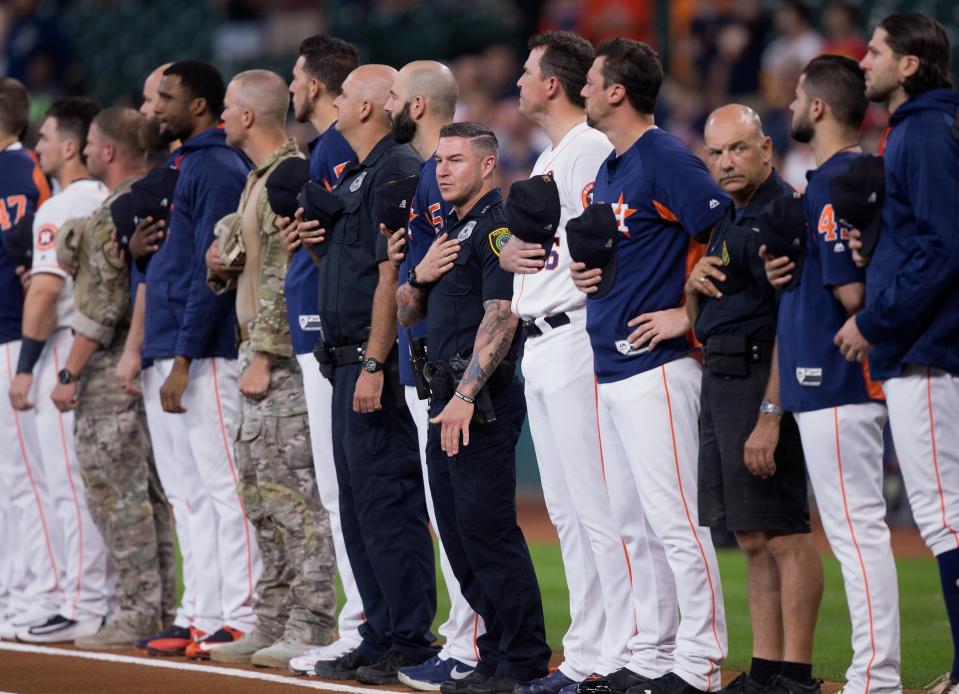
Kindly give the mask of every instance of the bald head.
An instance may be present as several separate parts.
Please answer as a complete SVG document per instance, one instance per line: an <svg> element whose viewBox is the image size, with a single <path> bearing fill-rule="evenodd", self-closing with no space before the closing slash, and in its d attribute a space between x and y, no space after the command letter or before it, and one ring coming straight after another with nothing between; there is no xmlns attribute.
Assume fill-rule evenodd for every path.
<svg viewBox="0 0 959 694"><path fill-rule="evenodd" d="M425 109L446 120L452 120L455 110L459 92L458 85L452 71L445 65L439 62L422 60L409 63L400 70L393 88L397 98L405 104L420 97L425 101Z"/></svg>
<svg viewBox="0 0 959 694"><path fill-rule="evenodd" d="M154 117L154 107L158 94L159 83L165 70L173 64L171 63L165 63L157 68L147 76L144 83L142 93L143 101L139 110L145 116L149 119Z"/></svg>
<svg viewBox="0 0 959 694"><path fill-rule="evenodd" d="M373 137L382 137L390 128L390 119L384 108L389 97L389 93L397 74L396 70L389 66L373 64L361 66L352 71L343 83L340 94L333 102L338 112L337 128L352 145L351 139L364 132Z"/></svg>
<svg viewBox="0 0 959 694"><path fill-rule="evenodd" d="M730 104L714 110L707 119L704 134L706 162L711 174L723 190L730 194L738 208L748 203L756 189L764 182L771 172L772 140L764 134L760 117L752 108L741 104Z"/></svg>
<svg viewBox="0 0 959 694"><path fill-rule="evenodd" d="M268 70L256 69L237 74L229 84L228 91L234 99L233 107L252 111L260 125L266 127L282 127L285 122L289 104L289 92L285 80L278 74Z"/></svg>

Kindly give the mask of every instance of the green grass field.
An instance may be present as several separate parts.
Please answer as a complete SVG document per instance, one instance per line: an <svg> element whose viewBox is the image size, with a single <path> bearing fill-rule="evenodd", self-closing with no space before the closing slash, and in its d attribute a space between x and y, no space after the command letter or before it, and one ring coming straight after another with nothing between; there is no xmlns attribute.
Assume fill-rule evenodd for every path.
<svg viewBox="0 0 959 694"><path fill-rule="evenodd" d="M949 628L943 604L936 563L931 559L897 559L900 592L902 676L904 688L921 689L947 670L951 663ZM824 559L826 586L817 629L814 658L814 675L827 681L842 682L851 657L849 621L839 564L833 557L827 555ZM742 554L732 549L718 552L729 637L729 654L724 664L726 669L739 670L748 669L752 645L746 594L746 565ZM561 650L562 637L569 625L568 597L563 567L558 545L546 543L531 543L530 547L543 598L548 641L555 652ZM448 613L449 606L437 560L438 602L434 633ZM337 582L339 604L343 602L342 590Z"/></svg>
<svg viewBox="0 0 959 694"><path fill-rule="evenodd" d="M902 672L904 687L912 689L922 688L948 669L951 664L949 629L943 604L936 565L932 559L899 559L897 563L899 574L901 616ZM849 620L838 561L831 557L824 557L826 586L817 629L814 659L815 675L828 681L842 682L851 657ZM739 551L726 550L718 552L729 635L729 655L723 666L729 669L748 669L752 644L747 604L745 559ZM530 544L543 598L548 640L554 650L561 650L561 640L570 622L566 584L558 545ZM437 613L442 619L448 613L448 603L444 591L440 590L440 602Z"/></svg>

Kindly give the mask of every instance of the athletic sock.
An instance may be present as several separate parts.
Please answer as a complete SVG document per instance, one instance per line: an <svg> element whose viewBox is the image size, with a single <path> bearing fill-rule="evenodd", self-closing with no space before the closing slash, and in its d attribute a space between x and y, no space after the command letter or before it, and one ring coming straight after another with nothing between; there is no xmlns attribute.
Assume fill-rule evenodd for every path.
<svg viewBox="0 0 959 694"><path fill-rule="evenodd" d="M781 661L772 661L754 657L751 660L749 676L761 685L765 686L773 676L780 674L781 668L783 664Z"/></svg>
<svg viewBox="0 0 959 694"><path fill-rule="evenodd" d="M812 675L812 664L798 663L783 661L780 673L782 676L805 685L809 685L813 684Z"/></svg>
<svg viewBox="0 0 959 694"><path fill-rule="evenodd" d="M954 656L951 673L951 678L955 681L959 680L959 548L941 554L937 557L944 599L952 634L954 652Z"/></svg>

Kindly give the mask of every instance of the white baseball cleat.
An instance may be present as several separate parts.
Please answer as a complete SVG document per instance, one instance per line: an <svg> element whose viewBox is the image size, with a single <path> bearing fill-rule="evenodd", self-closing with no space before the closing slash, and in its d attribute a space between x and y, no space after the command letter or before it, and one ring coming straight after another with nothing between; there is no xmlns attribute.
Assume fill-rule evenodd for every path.
<svg viewBox="0 0 959 694"><path fill-rule="evenodd" d="M288 666L293 673L303 675L315 675L315 664L320 661L334 660L357 648L361 642L353 639L340 638L328 645L311 649L305 653L290 660Z"/></svg>
<svg viewBox="0 0 959 694"><path fill-rule="evenodd" d="M42 612L35 612L32 611L24 613L11 615L0 621L0 639L11 640L15 640L17 633L35 625L43 624L50 618L50 614L46 611Z"/></svg>
<svg viewBox="0 0 959 694"><path fill-rule="evenodd" d="M77 620L72 620L57 614L50 617L42 623L32 625L17 632L16 637L20 642L35 643L49 643L72 642L81 638L95 635L100 629L104 621L102 617L90 617Z"/></svg>

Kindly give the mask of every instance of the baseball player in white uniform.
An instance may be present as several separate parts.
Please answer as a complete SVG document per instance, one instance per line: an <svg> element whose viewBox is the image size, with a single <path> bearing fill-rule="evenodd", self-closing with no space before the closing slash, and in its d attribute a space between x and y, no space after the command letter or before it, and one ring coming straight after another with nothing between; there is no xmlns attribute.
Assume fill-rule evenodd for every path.
<svg viewBox="0 0 959 694"><path fill-rule="evenodd" d="M23 335L46 343L37 363L28 365L22 355L9 393L14 408L21 411L36 408L36 423L43 468L64 543L63 598L55 614L16 633L19 640L31 642L69 641L96 633L109 612L112 593L109 554L87 508L75 450L72 413L60 413L49 397L58 380L72 341L71 325L74 303L72 278L57 264L55 240L62 226L72 219L86 217L99 207L109 192L102 183L88 178L82 154L89 123L99 109L93 101L79 98L64 98L53 103L41 128L37 150L43 170L57 181L61 191L41 206L34 217L34 246L31 283L24 306Z"/></svg>
<svg viewBox="0 0 959 694"><path fill-rule="evenodd" d="M636 631L636 619L630 605L630 572L622 538L611 514L604 467L611 464L608 452L600 450L592 356L586 329L586 297L570 279L565 222L580 215L589 200L596 173L613 148L606 136L587 125L580 91L594 54L591 44L566 31L532 37L530 51L520 82L520 112L544 129L553 143L539 157L531 174L551 174L558 188L561 214L553 249L547 258L541 245L522 242L515 234L500 253L500 265L515 275L512 310L523 322L527 338L522 366L529 421L548 513L558 532L570 599L571 626L563 638L564 661L548 676L520 686L526 694L551 694L575 685L595 673L606 675L626 665L629 658L629 643Z"/></svg>

